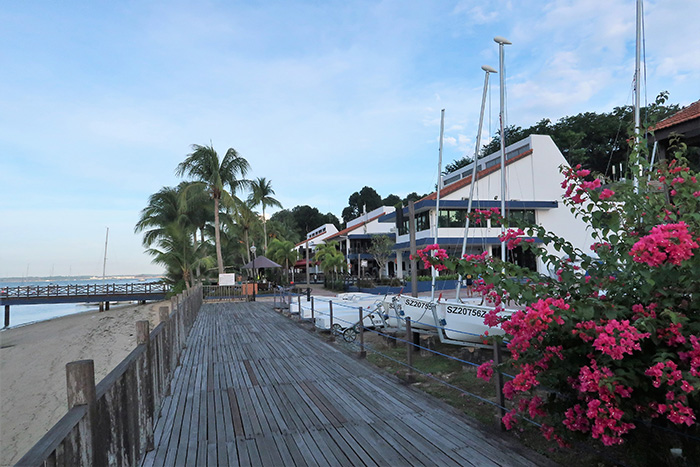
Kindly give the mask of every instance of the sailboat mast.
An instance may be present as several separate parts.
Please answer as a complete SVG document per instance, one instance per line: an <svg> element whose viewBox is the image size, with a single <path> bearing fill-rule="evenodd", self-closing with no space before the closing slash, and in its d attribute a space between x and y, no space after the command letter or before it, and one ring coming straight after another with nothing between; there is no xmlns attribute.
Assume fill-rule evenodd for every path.
<svg viewBox="0 0 700 467"><path fill-rule="evenodd" d="M105 247L103 265L103 283L105 279L106 268L107 252L108 239L109 227L107 227L106 230L106 234Z"/></svg>
<svg viewBox="0 0 700 467"><path fill-rule="evenodd" d="M466 252L468 234L468 230L470 225L469 213L471 213L473 202L474 190L478 177L478 159L480 151L482 127L488 88L489 76L490 73L497 73L497 71L491 67L485 65L480 68L485 71L485 75L480 114L474 154L474 159L471 180L470 191L467 210L463 240L461 254L460 258L463 258ZM461 273L457 283L456 296L459 299L462 278Z"/></svg>
<svg viewBox="0 0 700 467"><path fill-rule="evenodd" d="M505 264L506 258L506 251L504 236L505 238L505 223L506 219L505 200L506 181L505 172L505 134L504 130L505 112L505 85L504 62L504 45L509 45L513 43L502 37L498 36L493 39L499 44L499 63L500 85L500 113L499 117L500 123L500 154L501 176L501 213L503 220L501 223L501 259Z"/></svg>
<svg viewBox="0 0 700 467"><path fill-rule="evenodd" d="M439 149L438 174L437 186L436 207L434 244L437 244L439 236L439 217L440 193L442 186L442 157L443 147L444 123L445 109L441 109L441 121L440 128ZM437 272L435 268L432 268L431 293L431 302L434 298L435 292L435 285Z"/></svg>
<svg viewBox="0 0 700 467"><path fill-rule="evenodd" d="M634 110L634 136L635 150L638 150L641 138L640 96L641 86L640 72L641 68L641 35L642 13L642 0L636 0L636 43L635 64L634 85L635 89ZM633 185L635 189L638 187L639 182L638 180L641 175L641 165L638 165L632 169ZM642 153L638 152L638 159L641 159Z"/></svg>

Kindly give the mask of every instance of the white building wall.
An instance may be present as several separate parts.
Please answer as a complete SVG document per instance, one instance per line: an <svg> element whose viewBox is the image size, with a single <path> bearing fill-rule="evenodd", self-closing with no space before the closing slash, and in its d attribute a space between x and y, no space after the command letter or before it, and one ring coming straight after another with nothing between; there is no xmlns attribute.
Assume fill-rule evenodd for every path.
<svg viewBox="0 0 700 467"><path fill-rule="evenodd" d="M536 222L548 230L564 238L583 251L588 251L592 241L590 231L582 220L575 218L568 207L563 204L564 191L561 187L563 177L558 168L567 164L565 159L550 137L546 135L532 135L527 138L509 146L505 151L508 153L520 147L525 148L516 154L524 152L528 143L533 153L506 165L506 201L558 201L558 208L536 210ZM501 171L497 170L477 180L474 190L474 200L501 200ZM470 237L497 237L500 233L500 228L474 228L470 227ZM468 199L470 192L470 184L444 196L441 200L461 200ZM417 232L416 240L434 237L435 213L434 208L430 214L431 229ZM440 228L439 237L462 238L464 233L463 229L451 228ZM409 242L409 234L398 236L397 242ZM551 254L562 255L550 247L547 251ZM537 269L543 273L547 273L540 262Z"/></svg>

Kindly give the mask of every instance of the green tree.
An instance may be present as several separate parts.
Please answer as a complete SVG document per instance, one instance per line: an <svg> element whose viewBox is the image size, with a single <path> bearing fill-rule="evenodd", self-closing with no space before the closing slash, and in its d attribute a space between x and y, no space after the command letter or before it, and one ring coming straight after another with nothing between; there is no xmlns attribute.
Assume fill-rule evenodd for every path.
<svg viewBox="0 0 700 467"><path fill-rule="evenodd" d="M446 175L453 172L465 167L473 162L473 158L467 156L463 156L465 157L460 158L446 165L442 175Z"/></svg>
<svg viewBox="0 0 700 467"><path fill-rule="evenodd" d="M372 187L365 186L358 192L354 192L349 198L347 207L342 210L342 220L347 223L347 222L360 216L364 212L364 208L368 212L382 206L382 198Z"/></svg>
<svg viewBox="0 0 700 467"><path fill-rule="evenodd" d="M268 253L269 258L278 263L285 265L285 279L287 283L289 283L289 279L288 275L291 263L292 267L298 258L298 253L293 242L289 241L282 241L275 238L270 241ZM292 269L292 282L294 279Z"/></svg>
<svg viewBox="0 0 700 467"><path fill-rule="evenodd" d="M154 256L154 262L165 266L171 280L177 283L178 279L183 281L187 289L192 287L192 281L193 271L200 266L207 268L214 265L214 260L209 256L203 255L200 250L204 247L203 243L195 246L188 232L176 223L171 223L166 227L163 235L157 240L158 248L148 248L147 253Z"/></svg>
<svg viewBox="0 0 700 467"><path fill-rule="evenodd" d="M144 232L142 243L145 247L149 247L162 238L167 237L168 233L167 229L171 224L180 222L182 216L180 204L180 194L177 188L169 187L164 187L156 193L151 195L149 198L147 207L142 210L138 221L134 229L134 233Z"/></svg>
<svg viewBox="0 0 700 467"><path fill-rule="evenodd" d="M214 202L214 226L216 255L219 274L225 273L221 249L220 228L220 203L231 207L235 204L232 196L238 189L249 186L250 182L244 178L249 170L249 163L237 153L235 149L229 148L221 161L213 146L201 146L196 144L192 146L193 152L187 155L186 159L178 165L175 173L179 176L190 176L197 182L203 184ZM226 191L225 186L228 186L231 192Z"/></svg>
<svg viewBox="0 0 700 467"><path fill-rule="evenodd" d="M386 265L393 252L392 248L395 242L387 235L372 235L370 245L367 252L372 256L377 263L379 271L379 278L381 278Z"/></svg>
<svg viewBox="0 0 700 467"><path fill-rule="evenodd" d="M272 196L276 193L271 186L271 182L267 180L263 177L259 177L251 183L251 193L249 199L253 206L257 206L260 205L262 209L264 240L264 249L267 254L267 224L265 214L266 207L282 207L281 203Z"/></svg>
<svg viewBox="0 0 700 467"><path fill-rule="evenodd" d="M334 278L337 279L338 273L344 271L346 267L346 262L345 257L342 252L340 252L337 246L337 242L330 241L332 242L325 243L319 246L316 250L314 257L315 261L319 262L324 272L328 272L332 270L334 273Z"/></svg>
<svg viewBox="0 0 700 467"><path fill-rule="evenodd" d="M412 192L407 195L402 201L404 206L408 206L410 200L415 202L427 196L427 194L421 195L417 194L416 192Z"/></svg>
<svg viewBox="0 0 700 467"><path fill-rule="evenodd" d="M340 223L337 217L331 213L323 214L316 208L306 205L294 207L291 212L298 231L302 239L306 238L306 234L311 231L322 225L329 223L335 225L337 229L340 227Z"/></svg>
<svg viewBox="0 0 700 467"><path fill-rule="evenodd" d="M389 206L393 207L402 202L401 198L398 196L394 194L390 194L382 200L382 206Z"/></svg>

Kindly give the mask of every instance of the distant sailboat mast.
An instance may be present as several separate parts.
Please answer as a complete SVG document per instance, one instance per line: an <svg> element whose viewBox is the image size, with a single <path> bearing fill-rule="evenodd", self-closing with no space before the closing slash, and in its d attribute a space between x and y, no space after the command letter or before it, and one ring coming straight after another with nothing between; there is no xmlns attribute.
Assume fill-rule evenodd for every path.
<svg viewBox="0 0 700 467"><path fill-rule="evenodd" d="M107 251L108 241L109 227L107 227L106 230L105 248L104 252L103 269L103 275L102 279L104 283L105 280L106 269Z"/></svg>

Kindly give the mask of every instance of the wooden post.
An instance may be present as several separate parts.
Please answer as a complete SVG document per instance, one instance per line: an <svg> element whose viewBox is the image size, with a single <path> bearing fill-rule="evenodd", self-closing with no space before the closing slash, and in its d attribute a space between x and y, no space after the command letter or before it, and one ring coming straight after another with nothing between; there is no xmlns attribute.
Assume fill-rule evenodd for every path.
<svg viewBox="0 0 700 467"><path fill-rule="evenodd" d="M314 303L314 299L315 298L311 297L311 311L312 331L316 333L315 318Z"/></svg>
<svg viewBox="0 0 700 467"><path fill-rule="evenodd" d="M500 430L504 430L504 426L501 419L505 416L505 397L503 393L503 377L501 372L497 370L494 375L495 376L494 380L496 388L496 403L498 404L497 413L497 425ZM495 340L493 352L494 360L494 366L500 365L502 359L500 343Z"/></svg>
<svg viewBox="0 0 700 467"><path fill-rule="evenodd" d="M169 314L169 310L167 306L161 306L159 309L159 314L160 322L163 323L164 327L161 338L162 345L160 351L161 366L160 370L163 386L161 389L163 396L170 396L170 387L168 375L170 374L170 352L172 335L171 334L171 326Z"/></svg>
<svg viewBox="0 0 700 467"><path fill-rule="evenodd" d="M303 314L301 302L301 295L297 295L298 301L299 320L301 320L303 318ZM290 299L291 301L291 298Z"/></svg>
<svg viewBox="0 0 700 467"><path fill-rule="evenodd" d="M105 311L109 311L110 309L110 303L108 299L106 302L105 300Z"/></svg>
<svg viewBox="0 0 700 467"><path fill-rule="evenodd" d="M154 448L154 421L155 403L153 393L153 380L152 361L150 341L150 324L148 320L142 320L136 322L137 334L137 345L143 345L146 347L143 359L141 365L137 366L138 388L139 420L139 429L141 446L147 451L152 451Z"/></svg>
<svg viewBox="0 0 700 467"><path fill-rule="evenodd" d="M407 356L407 362L408 368L407 372L406 377L407 382L411 383L415 381L415 376L413 372L413 345L411 341L412 332L411 319L410 317L406 317L406 334Z"/></svg>
<svg viewBox="0 0 700 467"><path fill-rule="evenodd" d="M359 321L358 325L359 327L360 343L360 347L359 358L366 358L366 352L364 344L364 333L363 312L363 308L359 306Z"/></svg>
<svg viewBox="0 0 700 467"><path fill-rule="evenodd" d="M329 324L330 328L329 327L330 333L330 339L329 337L330 342L334 342L335 340L335 333L333 327L333 303L331 299L329 302L329 307L330 315L329 320L330 320Z"/></svg>
<svg viewBox="0 0 700 467"><path fill-rule="evenodd" d="M9 327L10 323L10 305L5 305L4 308L4 327Z"/></svg>
<svg viewBox="0 0 700 467"><path fill-rule="evenodd" d="M94 465L95 455L95 444L97 425L96 394L94 375L94 360L82 360L68 363L66 367L67 393L67 399L69 410L76 406L83 405L88 405L88 410L86 416L80 424L80 465Z"/></svg>

